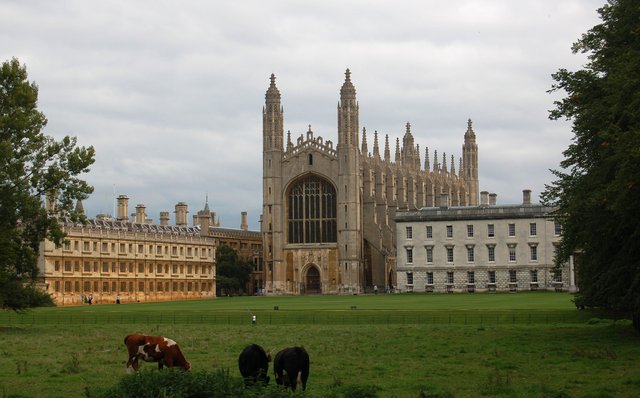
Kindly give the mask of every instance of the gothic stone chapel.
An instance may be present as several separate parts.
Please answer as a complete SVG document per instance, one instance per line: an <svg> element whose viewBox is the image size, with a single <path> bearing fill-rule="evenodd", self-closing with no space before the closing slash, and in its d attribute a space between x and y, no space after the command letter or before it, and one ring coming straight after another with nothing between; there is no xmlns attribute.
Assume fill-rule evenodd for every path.
<svg viewBox="0 0 640 398"><path fill-rule="evenodd" d="M445 153L440 163L435 150L431 163L427 147L423 165L408 122L402 143L396 139L395 158L391 159L388 134L385 136L384 149L380 150L377 131L373 134L373 152L369 152L365 128L360 141L359 108L349 69L341 89L338 107L337 145L314 134L310 129L292 142L290 131L284 143L284 120L280 94L272 73L263 111L263 212L261 225L266 269L265 294L353 294L373 291L375 285L380 291L396 284L396 249L394 217L397 210L409 210L442 205L459 206L473 206L478 204L478 152L475 135L469 119L457 173L453 155L448 166Z"/></svg>

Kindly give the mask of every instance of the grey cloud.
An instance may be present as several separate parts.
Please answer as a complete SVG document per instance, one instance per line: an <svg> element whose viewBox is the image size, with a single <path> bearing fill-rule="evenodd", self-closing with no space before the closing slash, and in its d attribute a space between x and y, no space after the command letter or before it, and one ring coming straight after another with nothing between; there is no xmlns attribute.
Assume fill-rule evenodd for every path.
<svg viewBox="0 0 640 398"><path fill-rule="evenodd" d="M505 0L440 2L432 1L344 1L302 2L290 0L269 2L145 1L57 1L3 2L0 6L0 36L4 60L15 56L28 65L29 77L40 85L40 108L50 120L46 132L57 137L65 134L76 135L82 145L95 145L98 159L87 178L97 189L84 206L88 213L112 212L113 195L128 194L132 202L146 204L148 215L157 220L159 211L172 210L177 201L187 201L193 213L203 206L206 195L225 226L238 227L240 211L249 211L250 226L257 229L262 198L261 113L270 73L276 73L285 111L285 130L291 130L293 141L311 125L315 133L336 142L336 108L345 68L351 68L360 106L360 125L366 128L371 148L374 130L391 137L392 151L409 121L423 158L425 148L459 158L467 119L472 117L480 149L480 188L498 193L501 203L520 202L523 187L539 193L552 178L547 169L556 168L571 137L569 124L547 120L548 111L561 93L546 94L551 84L550 74L562 66L573 70L585 62L585 57L571 54L570 45L598 21L596 11L602 0L516 2Z"/></svg>

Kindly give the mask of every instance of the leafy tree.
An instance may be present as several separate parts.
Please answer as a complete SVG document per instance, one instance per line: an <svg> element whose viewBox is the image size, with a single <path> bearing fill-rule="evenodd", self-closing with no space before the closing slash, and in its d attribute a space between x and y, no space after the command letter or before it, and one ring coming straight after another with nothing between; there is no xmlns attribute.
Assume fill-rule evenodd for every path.
<svg viewBox="0 0 640 398"><path fill-rule="evenodd" d="M637 329L640 318L640 59L640 7L636 0L611 0L598 10L602 21L587 32L572 46L573 53L588 53L588 62L582 70L572 72L561 68L553 76L555 83L550 91L564 90L568 96L556 103L550 114L551 119L565 118L572 121L573 141L563 153L562 170L551 170L557 179L547 186L542 196L543 202L560 207L557 216L564 232L556 257L557 267L577 252L577 278L579 290L576 298L581 304L631 312Z"/></svg>
<svg viewBox="0 0 640 398"><path fill-rule="evenodd" d="M53 212L49 213L42 204L45 196L55 203L57 212L77 221L81 218L74 210L74 201L86 198L94 189L76 176L87 171L94 160L94 148L76 147L76 138L67 136L58 141L41 133L47 122L45 115L37 110L38 86L28 81L26 68L16 58L2 63L0 70L0 308L20 310L52 301L50 297L34 288L39 272L37 264L40 244L46 237L58 245L63 242L64 234Z"/></svg>
<svg viewBox="0 0 640 398"><path fill-rule="evenodd" d="M222 245L217 248L216 263L216 285L218 289L218 295L223 290L228 293L236 293L244 290L244 288L249 280L253 265L249 262L243 261L238 257L236 250L226 245Z"/></svg>

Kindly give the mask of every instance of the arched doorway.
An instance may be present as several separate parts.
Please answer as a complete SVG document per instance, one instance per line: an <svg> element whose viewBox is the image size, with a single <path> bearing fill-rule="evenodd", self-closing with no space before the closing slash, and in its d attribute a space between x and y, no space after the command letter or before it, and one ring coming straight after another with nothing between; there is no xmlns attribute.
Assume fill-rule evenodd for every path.
<svg viewBox="0 0 640 398"><path fill-rule="evenodd" d="M322 293L320 277L320 273L317 267L312 265L307 270L305 278L305 294L318 294Z"/></svg>

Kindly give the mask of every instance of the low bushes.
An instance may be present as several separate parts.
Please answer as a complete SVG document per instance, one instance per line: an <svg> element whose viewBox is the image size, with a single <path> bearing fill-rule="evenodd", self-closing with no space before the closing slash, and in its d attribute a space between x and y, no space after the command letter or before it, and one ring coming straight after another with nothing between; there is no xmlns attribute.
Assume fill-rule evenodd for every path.
<svg viewBox="0 0 640 398"><path fill-rule="evenodd" d="M224 398L291 398L291 392L280 385L258 385L247 388L241 378L230 376L228 369L212 372L199 371L195 372L186 372L176 369L165 369L161 371L153 370L144 370L135 374L124 376L116 385L101 392L99 396L103 398ZM377 398L377 386L353 386L339 385L332 389L331 398ZM306 392L298 391L293 395L307 396Z"/></svg>

